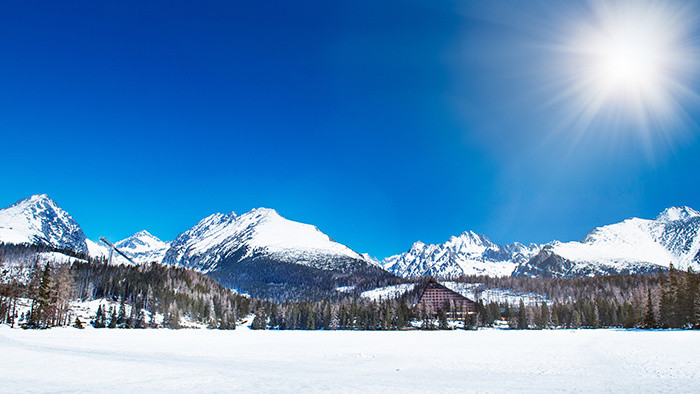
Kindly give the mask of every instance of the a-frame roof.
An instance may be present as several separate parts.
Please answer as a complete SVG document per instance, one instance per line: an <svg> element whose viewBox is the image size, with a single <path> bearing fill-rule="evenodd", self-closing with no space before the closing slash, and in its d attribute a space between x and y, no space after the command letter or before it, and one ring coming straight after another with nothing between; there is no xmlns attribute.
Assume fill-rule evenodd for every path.
<svg viewBox="0 0 700 394"><path fill-rule="evenodd" d="M424 288L418 300L422 300L425 293L429 288L440 289L449 293L455 296L459 299L474 303L474 301L452 290L432 279L431 278Z"/></svg>

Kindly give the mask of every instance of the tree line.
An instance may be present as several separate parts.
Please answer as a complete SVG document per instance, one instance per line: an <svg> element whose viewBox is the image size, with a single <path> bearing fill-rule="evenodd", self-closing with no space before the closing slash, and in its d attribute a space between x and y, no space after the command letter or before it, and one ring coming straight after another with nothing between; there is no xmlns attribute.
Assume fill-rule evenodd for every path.
<svg viewBox="0 0 700 394"><path fill-rule="evenodd" d="M69 325L78 322L70 321L70 301L79 300L107 299L120 304L119 310L103 310L102 305L91 323L97 327L139 328L160 326L178 328L180 320L184 316L213 328L233 329L240 317L248 315L256 300L238 294L197 271L157 264L147 264L136 266L108 265L101 261L75 260L71 263L41 262L35 255L33 263L23 266L24 271L0 282L0 323L7 323L13 326L21 320L26 328L44 328ZM29 311L24 317L18 313L18 303L22 298L30 301ZM2 266L4 260L0 260L0 273L9 271L8 265ZM165 318L157 325L153 317L159 314ZM11 246L13 253L22 249ZM126 315L127 305L132 312Z"/></svg>
<svg viewBox="0 0 700 394"><path fill-rule="evenodd" d="M343 330L393 330L410 328L435 329L491 327L499 323L513 329L612 328L663 328L700 329L700 275L690 271L679 271L672 266L667 272L633 275L627 274L585 278L554 279L465 277L455 279L467 283L479 283L487 287L517 292L546 294L548 300L527 306L521 298L519 303L476 301L476 314L461 315L459 324L455 324L453 316L460 316L454 305L446 302L436 314L418 303L422 290L432 278L421 278L413 289L397 299L374 301L350 297L337 301L271 303L259 303L252 329L298 329L309 330L320 329Z"/></svg>

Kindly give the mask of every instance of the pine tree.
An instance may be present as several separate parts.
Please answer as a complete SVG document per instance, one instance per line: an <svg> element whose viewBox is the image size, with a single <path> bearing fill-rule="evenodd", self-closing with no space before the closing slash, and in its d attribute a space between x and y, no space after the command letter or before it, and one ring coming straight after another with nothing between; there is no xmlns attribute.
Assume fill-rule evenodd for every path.
<svg viewBox="0 0 700 394"><path fill-rule="evenodd" d="M117 321L116 323L118 328L125 328L126 326L126 311L124 298L122 298L120 304L119 311L117 317Z"/></svg>
<svg viewBox="0 0 700 394"><path fill-rule="evenodd" d="M520 329L527 329L528 327L527 314L526 308L524 302L521 297L519 304L519 306L517 316L517 328Z"/></svg>
<svg viewBox="0 0 700 394"><path fill-rule="evenodd" d="M100 306L99 304L93 324L94 328L104 328L105 326L105 314L101 304Z"/></svg>
<svg viewBox="0 0 700 394"><path fill-rule="evenodd" d="M259 311L255 316L251 324L251 329L258 330L262 330L266 329L267 323L266 324L267 319L263 311Z"/></svg>
<svg viewBox="0 0 700 394"><path fill-rule="evenodd" d="M669 323L669 327L674 328L680 328L683 324L683 319L680 306L682 303L682 287L680 282L679 273L671 263L669 270L669 292L670 296Z"/></svg>
<svg viewBox="0 0 700 394"><path fill-rule="evenodd" d="M690 269L684 274L685 279L681 289L682 289L678 307L679 307L679 313L681 316L681 326L685 328L693 327L695 319L695 303L698 290L698 283L697 276Z"/></svg>
<svg viewBox="0 0 700 394"><path fill-rule="evenodd" d="M555 328L559 328L560 326L560 322L557 314L556 313L552 313L551 315L551 319L552 327Z"/></svg>
<svg viewBox="0 0 700 394"><path fill-rule="evenodd" d="M574 310L572 314L571 324L571 328L575 328L577 329L581 327L582 323L580 315L578 311L576 310Z"/></svg>
<svg viewBox="0 0 700 394"><path fill-rule="evenodd" d="M638 326L640 322L637 311L632 303L625 301L623 305L624 316L623 327L628 328L634 328Z"/></svg>
<svg viewBox="0 0 700 394"><path fill-rule="evenodd" d="M109 326L107 327L112 328L117 328L118 316L116 310L112 307L110 307L111 314Z"/></svg>
<svg viewBox="0 0 700 394"><path fill-rule="evenodd" d="M443 308L438 311L438 313L439 329L444 330L449 329L446 313Z"/></svg>
<svg viewBox="0 0 700 394"><path fill-rule="evenodd" d="M688 269L687 277L688 285L688 299L687 310L689 325L693 328L700 328L700 275L695 273L690 269Z"/></svg>
<svg viewBox="0 0 700 394"><path fill-rule="evenodd" d="M644 319L644 328L651 329L656 327L656 321L654 313L653 306L650 289L648 289L646 311Z"/></svg>
<svg viewBox="0 0 700 394"><path fill-rule="evenodd" d="M178 309L174 307L172 307L168 314L166 316L164 323L166 327L174 329L179 329L180 327L180 315Z"/></svg>
<svg viewBox="0 0 700 394"><path fill-rule="evenodd" d="M32 316L33 322L35 324L40 328L44 328L49 326L51 322L52 312L52 306L51 302L52 298L51 289L51 268L49 263L46 263L43 270L37 294L37 305L34 316Z"/></svg>
<svg viewBox="0 0 700 394"><path fill-rule="evenodd" d="M669 328L673 326L673 319L672 312L674 308L673 301L671 294L664 288L662 291L661 297L659 305L660 317L660 322L661 327L665 328Z"/></svg>
<svg viewBox="0 0 700 394"><path fill-rule="evenodd" d="M540 307L540 315L539 319L540 323L540 327L538 328L546 328L549 326L551 317L550 311L548 306L546 302L542 301Z"/></svg>

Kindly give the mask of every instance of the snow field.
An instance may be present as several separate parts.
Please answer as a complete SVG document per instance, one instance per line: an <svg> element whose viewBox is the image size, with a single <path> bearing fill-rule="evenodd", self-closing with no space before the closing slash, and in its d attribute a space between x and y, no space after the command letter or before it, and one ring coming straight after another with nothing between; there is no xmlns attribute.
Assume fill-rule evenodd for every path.
<svg viewBox="0 0 700 394"><path fill-rule="evenodd" d="M423 332L419 331L385 332L309 331L253 331L243 328L232 331L200 330L81 330L66 328L37 331L12 330L4 326L0 328L0 379L3 392L34 391L53 391L150 392L154 391L333 392L547 392L556 391L601 392L697 392L700 386L697 381L699 368L700 332L686 331L563 330L551 331L513 331L499 330Z"/></svg>
<svg viewBox="0 0 700 394"><path fill-rule="evenodd" d="M382 300L393 299L400 297L401 295L405 293L413 290L417 284L413 283L409 283L405 284L391 285L389 286L381 287L366 291L361 293L361 297L376 301Z"/></svg>

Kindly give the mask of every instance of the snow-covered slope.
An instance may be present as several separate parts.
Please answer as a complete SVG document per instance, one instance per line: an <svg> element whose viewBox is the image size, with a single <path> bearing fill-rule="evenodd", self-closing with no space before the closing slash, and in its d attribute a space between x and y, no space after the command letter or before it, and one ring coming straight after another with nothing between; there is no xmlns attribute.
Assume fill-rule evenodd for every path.
<svg viewBox="0 0 700 394"><path fill-rule="evenodd" d="M400 276L410 278L429 275L444 278L466 275L509 276L519 264L527 261L539 251L539 246L535 244L526 246L519 243L503 246L495 244L483 235L468 231L457 237L452 237L444 244L428 245L418 241L405 253L389 257L383 260L382 265L386 270Z"/></svg>
<svg viewBox="0 0 700 394"><path fill-rule="evenodd" d="M154 262L161 262L166 252L170 246L170 242L165 242L152 235L148 232L144 230L114 244L117 248L128 256L135 262L139 264Z"/></svg>
<svg viewBox="0 0 700 394"><path fill-rule="evenodd" d="M224 242L230 235L228 231L228 226L233 226L236 218L236 213L232 212L228 214L216 213L201 220L197 225L181 234L171 243L169 248L166 252L162 261L165 264L189 266L205 272L211 271L216 265L219 259L214 256L208 256L204 255L209 248L216 246Z"/></svg>
<svg viewBox="0 0 700 394"><path fill-rule="evenodd" d="M369 281L373 282L393 278L391 274L365 260L364 257L345 246L336 242L313 226L287 220L271 209L259 208L238 216L234 213L212 215L202 220L191 229L179 235L171 244L162 261L166 264L182 266L204 272L224 285L258 297L282 299L305 298L318 298L336 291L337 287L352 286Z"/></svg>
<svg viewBox="0 0 700 394"><path fill-rule="evenodd" d="M89 253L85 235L80 227L73 218L45 194L38 194L19 201L9 207L0 210L0 242L15 244L29 244L49 246L62 249L66 249L81 253Z"/></svg>
<svg viewBox="0 0 700 394"><path fill-rule="evenodd" d="M321 269L337 269L349 262L364 262L364 258L349 248L334 241L314 226L287 220L271 209L259 208L238 216L234 213L224 214L217 213L202 220L194 227L178 236L171 244L164 257L163 263L183 266L207 272L220 268L220 263L233 257L237 261L263 256L278 261L304 265Z"/></svg>
<svg viewBox="0 0 700 394"><path fill-rule="evenodd" d="M530 261L518 267L513 274L519 276L542 276L546 277L585 276L604 274L655 272L672 264L679 269L700 269L700 213L688 207L672 207L665 210L652 220L633 218L614 224L597 228L592 231L580 242L553 242L545 246L540 253Z"/></svg>

